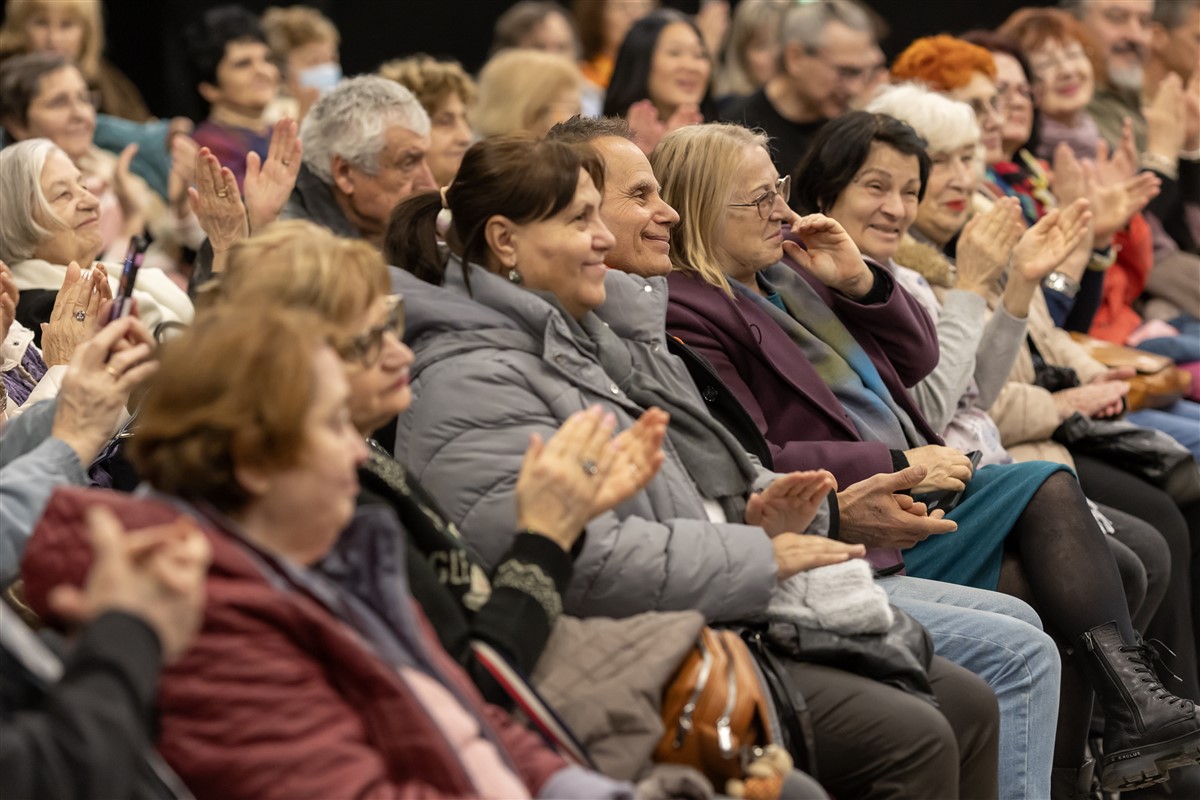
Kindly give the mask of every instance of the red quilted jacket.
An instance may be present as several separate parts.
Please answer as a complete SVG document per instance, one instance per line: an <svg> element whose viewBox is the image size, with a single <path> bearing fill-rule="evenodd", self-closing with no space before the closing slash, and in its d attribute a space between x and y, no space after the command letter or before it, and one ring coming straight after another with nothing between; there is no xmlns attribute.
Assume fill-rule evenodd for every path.
<svg viewBox="0 0 1200 800"><path fill-rule="evenodd" d="M325 607L299 592L274 586L241 543L210 526L205 530L213 549L203 627L188 654L163 672L158 699L161 715L160 751L198 798L385 798L470 797L475 793L467 774L434 722L398 675ZM180 512L159 502L101 491L70 488L55 492L27 550L21 569L28 601L39 614L47 615L46 594L58 583L82 584L92 558L85 531L84 509L97 504L111 508L130 530L171 521ZM486 705L460 667L443 651L418 606L417 613L425 643L444 679L492 730L532 796L565 762L497 707Z"/></svg>
<svg viewBox="0 0 1200 800"><path fill-rule="evenodd" d="M1132 304L1143 291L1149 272L1153 265L1153 250L1151 229L1142 214L1133 217L1127 228L1114 236L1114 245L1120 248L1116 262L1108 269L1104 279L1102 300L1093 320L1089 333L1094 337L1117 344L1124 344L1129 335L1142 324L1143 320L1132 308Z"/></svg>

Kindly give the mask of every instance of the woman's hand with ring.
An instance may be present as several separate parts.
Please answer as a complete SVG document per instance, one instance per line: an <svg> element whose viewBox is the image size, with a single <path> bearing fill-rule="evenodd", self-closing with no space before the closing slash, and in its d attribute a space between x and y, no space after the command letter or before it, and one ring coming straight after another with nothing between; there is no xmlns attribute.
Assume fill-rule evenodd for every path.
<svg viewBox="0 0 1200 800"><path fill-rule="evenodd" d="M90 272L85 273L76 262L71 262L68 266L64 281L56 297L49 322L41 324L43 357L48 366L67 364L79 344L91 337L100 329L102 321L100 312L102 304L113 296L106 272L101 264L96 264Z"/></svg>

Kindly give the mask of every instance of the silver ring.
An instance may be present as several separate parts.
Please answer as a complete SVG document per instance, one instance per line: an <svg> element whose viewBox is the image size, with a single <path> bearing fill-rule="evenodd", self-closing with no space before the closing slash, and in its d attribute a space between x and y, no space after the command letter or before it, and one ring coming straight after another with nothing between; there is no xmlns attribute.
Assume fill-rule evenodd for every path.
<svg viewBox="0 0 1200 800"><path fill-rule="evenodd" d="M582 459L581 464L582 468L587 475L594 476L598 474L598 466L592 459Z"/></svg>
<svg viewBox="0 0 1200 800"><path fill-rule="evenodd" d="M286 160L282 160L282 162L283 166L287 167L290 166L290 162Z"/></svg>
<svg viewBox="0 0 1200 800"><path fill-rule="evenodd" d="M120 373L113 366L109 365L105 367L105 372L109 374L115 380L120 378Z"/></svg>
<svg viewBox="0 0 1200 800"><path fill-rule="evenodd" d="M224 190L220 190L216 193L218 197L222 198L226 197L228 193L227 190L222 189Z"/></svg>
<svg viewBox="0 0 1200 800"><path fill-rule="evenodd" d="M74 313L74 317L76 321L80 322L84 322L86 318L86 312L82 310L79 310Z"/></svg>

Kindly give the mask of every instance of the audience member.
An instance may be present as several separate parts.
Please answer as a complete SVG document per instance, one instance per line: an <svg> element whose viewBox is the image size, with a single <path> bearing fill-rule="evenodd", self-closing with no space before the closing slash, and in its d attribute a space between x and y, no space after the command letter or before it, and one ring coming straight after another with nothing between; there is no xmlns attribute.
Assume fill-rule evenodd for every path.
<svg viewBox="0 0 1200 800"><path fill-rule="evenodd" d="M477 96L467 115L480 137L519 133L527 133L537 137L543 136L553 125L580 113L582 100L582 77L574 62L563 56L531 49L507 49L492 57L480 72Z"/></svg>
<svg viewBox="0 0 1200 800"><path fill-rule="evenodd" d="M672 10L660 10L645 16L631 27L619 51L605 99L603 115L625 117L645 152L649 153L665 133L685 125L700 123L715 118L716 111L711 92L713 64L698 27L689 17Z"/></svg>
<svg viewBox="0 0 1200 800"><path fill-rule="evenodd" d="M573 547L588 519L606 509L597 508L588 485L592 478L574 467L566 474L550 467L592 456L591 439L611 436L611 427L596 414L570 422L580 434L550 440L559 448L581 447L545 464L532 456L518 483L518 533L512 551L500 562L491 581L463 544L461 535L414 476L410 475L371 435L408 409L412 398L407 377L413 354L403 342L404 297L387 295L391 283L381 254L363 242L339 239L310 223L286 220L236 247L219 287L222 300L248 307L276 305L314 311L334 329L346 365L351 423L367 439L368 457L359 468L360 505L379 504L394 510L406 532L408 578L414 596L423 608L444 648L456 658L492 703L512 707L513 701L472 657L471 639L489 643L530 676L561 610L561 597L571 577ZM639 491L657 472L665 423L635 427L635 435L627 436L602 473L614 502ZM529 582L518 577L539 570L548 579ZM337 566L326 561L322 569L336 580Z"/></svg>
<svg viewBox="0 0 1200 800"><path fill-rule="evenodd" d="M92 269L93 281L107 280L114 295L117 291L121 267L91 267L101 251L98 199L83 185L80 172L64 151L48 139L31 139L0 150L0 185L5 186L5 201L0 209L0 260L8 264L21 294L16 319L35 333L35 341L41 344L41 323L50 323L56 298L72 263ZM193 308L185 293L163 271L148 267L140 270L132 293L140 318L152 329L162 321L190 321ZM83 292L71 316L81 327L94 317L91 295Z"/></svg>
<svg viewBox="0 0 1200 800"><path fill-rule="evenodd" d="M262 30L275 62L281 66L286 97L290 102L266 113L268 118L280 118L285 116L301 121L311 107L321 95L333 89L343 77L339 56L340 35L333 23L316 9L305 6L269 7L261 19Z"/></svg>
<svg viewBox="0 0 1200 800"><path fill-rule="evenodd" d="M383 77L398 82L412 92L430 117L430 145L425 156L435 183L440 186L449 185L457 171L463 156L474 139L467 113L476 98L476 84L457 62L437 60L427 55L417 55L407 58L390 61L380 66L378 72Z"/></svg>
<svg viewBox="0 0 1200 800"><path fill-rule="evenodd" d="M181 247L198 245L203 236L186 204L187 175L172 176L166 205L142 178L132 173L132 161L140 148L129 144L118 157L94 144L97 117L82 72L70 62L55 54L38 53L14 57L0 64L0 121L15 141L46 137L60 147L80 170L88 188L99 200L101 257L115 262L123 258L133 237L149 233L155 244L147 254L148 264L174 274L180 265ZM176 140L181 161L188 161L195 147L187 136L179 136Z"/></svg>
<svg viewBox="0 0 1200 800"><path fill-rule="evenodd" d="M193 519L213 548L203 625L191 648L162 674L156 702L161 716L160 752L197 796L235 798L425 792L464 797L632 797L631 787L566 763L536 736L483 700L433 636L428 621L408 596L395 516L381 508L355 513L356 469L367 457L366 447L350 420L349 391L342 364L316 317L259 306L250 314L238 306L206 311L192 328L167 346L159 374L143 401L130 456L153 490L136 497L79 490L55 495L21 567L27 598L32 608L53 624L62 624L61 607L51 601L51 586L82 583L91 557L82 542L85 514L107 507L131 530ZM352 594L312 569L336 548L365 542L379 545L377 558L353 557L360 594Z"/></svg>
<svg viewBox="0 0 1200 800"><path fill-rule="evenodd" d="M573 583L565 599L565 610L586 615L627 616L641 611L695 608L717 622L752 618L765 612L777 580L863 554L862 548L801 532L826 533L831 520L822 509L791 507L778 527L760 517L760 501L779 502L784 485L811 486L823 473L802 473L781 477L749 504L746 492L778 477L756 469L738 443L707 412L681 364L651 353L664 348L661 288L603 269L614 239L599 215L605 175L596 153L558 143L494 138L473 145L444 201L453 215L446 256L433 243L434 218L444 205L439 193L418 194L398 207L387 238L386 256L444 289L403 281L411 301L408 339L415 345L413 409L401 419L396 453L438 499L489 566L511 545L511 531L494 521L510 514L519 454L531 433L544 434L572 413L598 402L617 417L617 429L629 429L648 406L659 405L671 413L666 460L658 476L632 500L592 521L575 570L590 579ZM996 796L995 743L978 723L995 717L994 700L980 704L971 675L936 657L932 668L935 690L956 696L941 703L946 718L910 695L840 670L790 661L788 671L813 711L818 773L831 793L859 797L894 796L914 790L924 796ZM653 322L640 316L638 298L655 296L658 316ZM605 304L609 284L622 294ZM597 317L601 303L612 313Z"/></svg>
<svg viewBox="0 0 1200 800"><path fill-rule="evenodd" d="M87 541L95 557L84 587L57 587L49 594L49 604L61 617L82 629L68 656L61 658L4 603L0 603L0 696L0 765L4 769L6 791L15 796L65 800L80 797L139 797L184 798L192 796L153 751L155 732L154 694L162 664L174 662L186 651L199 629L205 604L204 581L210 558L209 543L188 521L127 534L109 512L98 509L86 513ZM3 469L7 494L8 469Z"/></svg>
<svg viewBox="0 0 1200 800"><path fill-rule="evenodd" d="M618 51L632 25L655 9L658 4L658 0L571 0L580 44L581 69L586 80L601 90L606 90L610 81Z"/></svg>
<svg viewBox="0 0 1200 800"><path fill-rule="evenodd" d="M208 111L207 118L196 127L193 137L197 144L210 150L222 164L232 170L240 188L244 181L246 156L252 152L265 160L269 143L270 124L265 117L265 112L276 96L280 85L280 73L257 17L240 6L229 5L210 9L186 30L187 53L197 91Z"/></svg>
<svg viewBox="0 0 1200 800"><path fill-rule="evenodd" d="M503 50L512 48L533 49L564 56L577 61L579 57L579 43L571 20L565 7L552 0L519 0L496 19L491 50L492 56Z"/></svg>
<svg viewBox="0 0 1200 800"><path fill-rule="evenodd" d="M362 238L379 246L392 210L398 202L412 193L435 187L426 157L430 144L430 118L411 92L394 82L377 76L359 76L343 82L315 103L301 126L300 137L304 144L303 161L293 193L283 212L283 218L307 219L349 238Z"/></svg>
<svg viewBox="0 0 1200 800"><path fill-rule="evenodd" d="M103 57L105 42L101 0L6 0L4 22L0 30L0 60L19 53L44 52L59 55L78 66L96 96L94 102L98 112L138 122L149 121L150 115L140 93L132 81Z"/></svg>
<svg viewBox="0 0 1200 800"><path fill-rule="evenodd" d="M788 6L787 0L743 0L735 6L730 32L715 76L713 90L716 97L747 96L755 92L777 74L780 54L780 31Z"/></svg>
<svg viewBox="0 0 1200 800"><path fill-rule="evenodd" d="M854 0L824 0L818 3L794 4L785 15L780 33L781 49L778 73L749 97L727 103L722 109L721 117L764 132L771 138L773 163L781 174L790 175L803 157L812 139L826 121L846 111L868 96L886 74L884 56L877 43L874 21L868 11Z"/></svg>
<svg viewBox="0 0 1200 800"><path fill-rule="evenodd" d="M978 674L995 690L1000 708L1000 797L1016 799L1047 794L1050 779L1051 733L1057 701L1058 660L1055 646L1023 619L1041 625L1023 602L994 593L898 575L878 578L893 602L927 626L939 654ZM606 261L610 268L646 279L634 282L611 272L606 280L607 300L598 312L604 321L632 328L636 335L625 336L626 346L640 351L640 363L672 362L659 343L665 309L665 278L671 270L670 231L678 224L679 216L662 198L648 160L631 139L632 134L621 120L609 119L573 120L556 128L549 137L573 143L590 143L605 162L605 192L600 215L617 240ZM772 455L759 432L755 422L723 385L710 366L672 336L668 348L687 363L709 409L752 452L769 465ZM867 515L859 486L850 486L838 495L841 537L853 537L854 531L887 527L877 508ZM1014 660L1004 666L993 659L998 646L1011 654ZM944 522L927 519L926 524L946 526Z"/></svg>

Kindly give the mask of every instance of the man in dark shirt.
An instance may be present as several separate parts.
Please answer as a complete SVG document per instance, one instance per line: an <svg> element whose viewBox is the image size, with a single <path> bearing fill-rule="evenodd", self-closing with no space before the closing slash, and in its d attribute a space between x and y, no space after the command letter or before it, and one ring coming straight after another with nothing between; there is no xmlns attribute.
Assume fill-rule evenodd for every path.
<svg viewBox="0 0 1200 800"><path fill-rule="evenodd" d="M735 98L721 107L721 118L765 131L770 136L774 164L781 175L791 174L807 151L809 144L826 121L850 109L867 96L886 75L884 56L877 43L875 21L867 10L853 0L824 0L817 3L793 6L787 13L781 30L782 44L780 72L758 91L746 98Z"/></svg>

